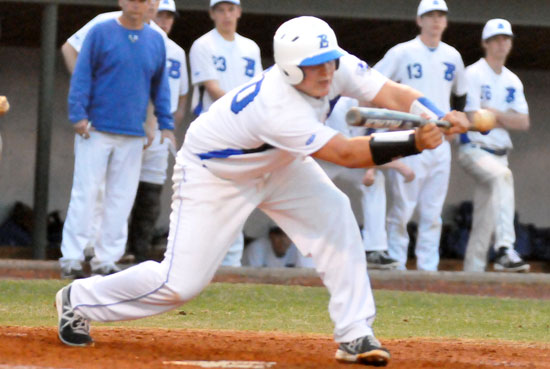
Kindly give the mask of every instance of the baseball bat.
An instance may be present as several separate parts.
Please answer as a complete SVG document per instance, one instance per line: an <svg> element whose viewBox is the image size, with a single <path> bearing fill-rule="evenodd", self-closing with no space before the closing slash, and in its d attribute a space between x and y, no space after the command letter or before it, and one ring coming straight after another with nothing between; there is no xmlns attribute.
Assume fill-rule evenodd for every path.
<svg viewBox="0 0 550 369"><path fill-rule="evenodd" d="M452 127L451 123L443 120L436 120L426 119L415 114L377 108L355 107L350 109L346 115L346 121L348 125L355 126L361 126L374 128L410 129L432 123L439 127L448 128ZM473 119L472 124L469 129L471 131L487 131L495 127L495 119L494 114L487 110L481 109L473 115Z"/></svg>

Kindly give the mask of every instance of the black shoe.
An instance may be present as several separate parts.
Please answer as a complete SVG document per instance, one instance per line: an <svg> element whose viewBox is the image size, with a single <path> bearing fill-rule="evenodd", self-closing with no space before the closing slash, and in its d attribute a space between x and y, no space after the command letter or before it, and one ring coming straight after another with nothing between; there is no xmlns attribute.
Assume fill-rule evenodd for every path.
<svg viewBox="0 0 550 369"><path fill-rule="evenodd" d="M62 268L61 271L61 279L78 279L85 278L86 276L82 268L74 268L70 267L68 268Z"/></svg>
<svg viewBox="0 0 550 369"><path fill-rule="evenodd" d="M529 272L531 266L521 259L521 258L513 248L507 247L500 247L497 252L497 256L494 265L494 271L513 272Z"/></svg>
<svg viewBox="0 0 550 369"><path fill-rule="evenodd" d="M350 342L340 344L335 355L335 359L338 361L347 362L352 362L375 366L386 366L391 356L388 350L381 346L380 342L372 335L367 335Z"/></svg>
<svg viewBox="0 0 550 369"><path fill-rule="evenodd" d="M398 261L392 258L388 255L387 251L367 251L366 253L367 267L373 269L381 269L383 270L396 269L398 265Z"/></svg>
<svg viewBox="0 0 550 369"><path fill-rule="evenodd" d="M92 346L94 342L89 333L90 328L89 321L73 310L70 301L70 290L71 286L70 285L63 288L57 292L55 305L58 313L58 336L61 341L67 345L72 346Z"/></svg>
<svg viewBox="0 0 550 369"><path fill-rule="evenodd" d="M122 270L114 263L112 264L106 264L102 266L96 268L92 268L92 276L100 275L105 276L116 273Z"/></svg>

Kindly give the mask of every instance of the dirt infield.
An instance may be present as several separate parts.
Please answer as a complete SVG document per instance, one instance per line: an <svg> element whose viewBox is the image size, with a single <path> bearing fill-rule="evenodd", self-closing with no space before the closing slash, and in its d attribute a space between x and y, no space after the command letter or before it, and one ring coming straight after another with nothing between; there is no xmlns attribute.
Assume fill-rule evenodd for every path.
<svg viewBox="0 0 550 369"><path fill-rule="evenodd" d="M177 368L246 368L305 369L360 368L365 366L337 363L333 358L336 346L330 337L319 335L301 335L263 332L169 330L114 328L93 328L92 333L97 343L92 348L72 348L65 346L58 341L55 328L0 327L0 369L21 368L43 369L48 368L82 369ZM415 339L386 340L382 342L390 349L393 356L388 368L480 369L491 368L550 368L550 345L488 341Z"/></svg>

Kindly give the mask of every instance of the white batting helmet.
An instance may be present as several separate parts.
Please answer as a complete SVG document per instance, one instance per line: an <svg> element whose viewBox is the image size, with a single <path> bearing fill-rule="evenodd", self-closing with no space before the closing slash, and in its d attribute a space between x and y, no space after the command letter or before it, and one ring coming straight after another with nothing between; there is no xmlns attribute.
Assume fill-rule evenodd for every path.
<svg viewBox="0 0 550 369"><path fill-rule="evenodd" d="M282 24L275 33L274 40L274 56L275 62L287 82L293 85L299 84L303 80L304 76L303 72L299 67L318 65L337 59L344 55L345 51L338 46L336 37L334 32L326 22L318 18L310 16L302 16L290 20Z"/></svg>

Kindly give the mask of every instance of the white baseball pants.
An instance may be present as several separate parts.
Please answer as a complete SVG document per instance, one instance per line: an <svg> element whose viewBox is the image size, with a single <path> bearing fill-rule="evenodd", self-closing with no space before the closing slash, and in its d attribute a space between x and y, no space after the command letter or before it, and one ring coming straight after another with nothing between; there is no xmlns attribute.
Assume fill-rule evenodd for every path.
<svg viewBox="0 0 550 369"><path fill-rule="evenodd" d="M155 132L155 136L151 145L145 150L143 150L142 157L141 171L139 181L144 182L162 185L165 183L168 164L169 149L168 148L168 142L161 143L161 131L157 129Z"/></svg>
<svg viewBox="0 0 550 369"><path fill-rule="evenodd" d="M476 182L474 192L472 227L467 246L464 263L464 270L480 272L485 271L492 233L495 233L495 247L513 247L515 241L514 218L515 207L514 202L514 188L512 171L508 168L508 161L507 156L497 156L482 149L469 144L463 144L459 150L458 162L466 172L473 176Z"/></svg>
<svg viewBox="0 0 550 369"><path fill-rule="evenodd" d="M417 270L436 271L439 263L439 248L442 223L441 214L449 183L451 153L449 143L445 141L434 150L426 150L419 154L400 159L414 171L416 179L406 184L403 177L396 171L390 170L387 174L390 182L391 204L388 210L387 219L388 250L391 257L399 262L398 269L406 269L407 254L409 242L409 237L407 231L407 224L410 220L416 207L419 216L418 233L415 248Z"/></svg>
<svg viewBox="0 0 550 369"><path fill-rule="evenodd" d="M312 255L319 274L330 293L329 312L335 324L334 336L337 342L347 342L373 332L371 326L375 317L375 306L366 268L366 262L358 228L347 196L338 190L315 161L310 158L298 158L293 162L256 179L239 183L217 177L201 165L200 161L184 148L179 152L174 172L174 191L167 249L163 262L148 261L110 276L98 276L73 282L71 292L71 304L86 318L97 321L113 321L135 319L161 313L175 308L197 296L212 279L225 254L252 211L258 207L276 222L289 236L304 255Z"/></svg>
<svg viewBox="0 0 550 369"><path fill-rule="evenodd" d="M63 256L60 260L61 267L70 266L76 261L84 261L84 249L89 243L94 241L96 235L93 230L94 211L101 186L105 183L105 190L103 202L103 211L100 242L95 244L95 256L94 265L99 265L117 262L124 253L126 244L127 233L125 230L128 217L131 210L137 189L141 163L141 154L144 142L142 137L138 137L104 133L92 130L87 140L75 134L75 165L71 197L64 226L61 250Z"/></svg>
<svg viewBox="0 0 550 369"><path fill-rule="evenodd" d="M388 244L386 228L386 200L385 177L383 171L377 168L374 183L370 186L361 185L363 214L364 218L362 236L365 251L384 251L388 250Z"/></svg>
<svg viewBox="0 0 550 369"><path fill-rule="evenodd" d="M384 175L377 169L376 174L375 183L371 186L367 187L362 184L362 180L366 170L365 168L355 169L346 168L329 162L319 160L318 162L322 168L333 181L339 178L347 180L354 184L360 195L361 208L363 216L363 221L362 240L365 251L384 251L388 249L386 231L386 199Z"/></svg>

